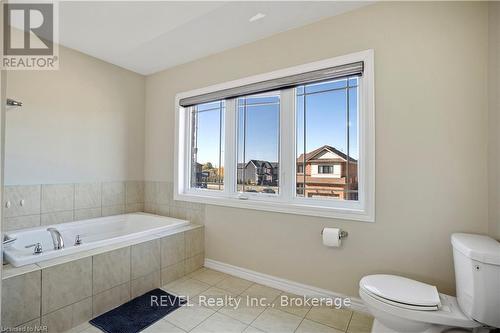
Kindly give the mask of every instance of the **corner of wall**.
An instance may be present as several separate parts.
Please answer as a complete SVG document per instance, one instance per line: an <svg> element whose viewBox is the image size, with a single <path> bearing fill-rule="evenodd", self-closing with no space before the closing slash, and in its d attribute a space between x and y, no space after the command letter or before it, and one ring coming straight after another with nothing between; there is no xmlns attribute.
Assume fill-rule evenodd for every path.
<svg viewBox="0 0 500 333"><path fill-rule="evenodd" d="M496 2L489 2L488 7L488 27L489 33L488 46L489 50L488 71L488 80L489 110L488 114L489 120L488 175L489 184L488 199L489 213L488 211L489 221L489 234L493 237L500 240L500 60L500 3Z"/></svg>

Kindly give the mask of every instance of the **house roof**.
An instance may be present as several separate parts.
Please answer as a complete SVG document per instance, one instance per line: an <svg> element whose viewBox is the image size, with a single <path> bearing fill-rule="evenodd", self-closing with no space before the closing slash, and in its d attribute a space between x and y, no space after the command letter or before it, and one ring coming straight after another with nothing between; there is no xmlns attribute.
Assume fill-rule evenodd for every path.
<svg viewBox="0 0 500 333"><path fill-rule="evenodd" d="M320 154L325 151L325 150L335 154L345 161L347 160L347 156L346 154L331 146L327 145L324 145L312 151L305 154L305 160L306 162L312 160L313 160ZM304 154L301 154L297 159L298 162L302 162L304 159ZM357 160L352 158L353 157L349 157L349 161L352 162L357 163Z"/></svg>
<svg viewBox="0 0 500 333"><path fill-rule="evenodd" d="M254 164L257 168L265 167L269 167L272 168L273 166L270 162L262 160L251 160L246 164L248 165L250 163Z"/></svg>

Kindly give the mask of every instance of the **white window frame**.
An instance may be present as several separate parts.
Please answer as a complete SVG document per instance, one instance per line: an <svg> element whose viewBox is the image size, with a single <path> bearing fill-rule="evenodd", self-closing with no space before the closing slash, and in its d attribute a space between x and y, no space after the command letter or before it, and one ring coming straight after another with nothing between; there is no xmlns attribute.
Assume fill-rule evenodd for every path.
<svg viewBox="0 0 500 333"><path fill-rule="evenodd" d="M175 100L175 132L174 199L178 200L241 208L323 217L344 219L369 222L375 222L375 124L374 83L374 50L363 51L279 70L177 94ZM289 105L296 101L295 88L281 90L280 107L280 137L279 194L249 193L236 193L237 157L236 149L237 135L237 116L235 99L226 99L225 124L224 191L189 188L190 170L190 130L189 126L190 108L181 107L179 103L180 99L199 95L316 70L358 62L364 61L364 71L359 83L358 108L358 136L359 152L358 175L358 200L307 198L296 196L296 138L295 105ZM294 110L294 112L284 112L287 110Z"/></svg>

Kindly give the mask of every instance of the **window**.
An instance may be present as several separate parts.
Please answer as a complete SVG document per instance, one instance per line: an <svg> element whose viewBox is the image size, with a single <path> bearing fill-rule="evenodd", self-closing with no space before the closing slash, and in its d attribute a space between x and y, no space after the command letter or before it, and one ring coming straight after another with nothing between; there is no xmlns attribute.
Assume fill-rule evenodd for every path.
<svg viewBox="0 0 500 333"><path fill-rule="evenodd" d="M180 94L176 98L177 157L174 195L175 199L236 207L367 221L374 221L374 141L373 54L372 50L303 65Z"/></svg>
<svg viewBox="0 0 500 333"><path fill-rule="evenodd" d="M279 194L279 125L280 101L279 92L266 94L242 97L237 99L237 106L238 110L237 115L238 126L237 131L237 150L238 154L237 169L237 192Z"/></svg>
<svg viewBox="0 0 500 333"><path fill-rule="evenodd" d="M297 163L305 167L310 164L310 172L297 176L296 190L298 196L313 198L331 198L345 200L358 200L357 192L358 184L358 147L357 143L358 91L358 77L354 76L341 79L303 85L296 88L296 100Z"/></svg>
<svg viewBox="0 0 500 333"><path fill-rule="evenodd" d="M193 188L201 188L222 191L224 184L224 168L223 164L224 152L224 119L225 101L214 101L216 102L201 104L193 107L191 113L191 125L193 130L191 132L191 166L190 164L191 177L190 186Z"/></svg>

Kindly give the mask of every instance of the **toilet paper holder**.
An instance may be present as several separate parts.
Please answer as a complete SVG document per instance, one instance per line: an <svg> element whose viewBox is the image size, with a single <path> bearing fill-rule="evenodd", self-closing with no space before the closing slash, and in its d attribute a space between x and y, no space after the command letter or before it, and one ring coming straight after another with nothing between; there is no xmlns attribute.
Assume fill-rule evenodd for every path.
<svg viewBox="0 0 500 333"><path fill-rule="evenodd" d="M344 239L348 237L348 232L343 230L340 230L339 235L339 239ZM323 235L323 229L321 232L321 235Z"/></svg>

